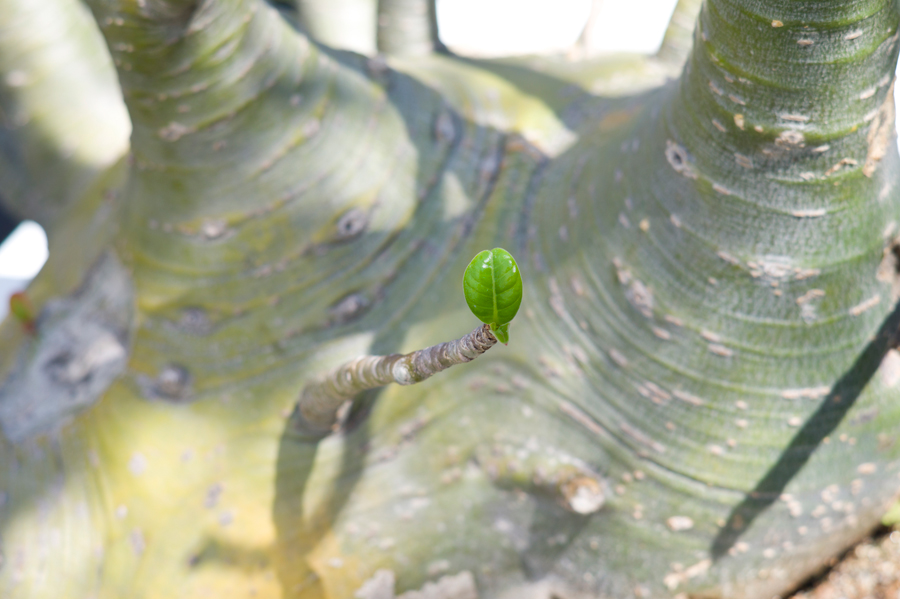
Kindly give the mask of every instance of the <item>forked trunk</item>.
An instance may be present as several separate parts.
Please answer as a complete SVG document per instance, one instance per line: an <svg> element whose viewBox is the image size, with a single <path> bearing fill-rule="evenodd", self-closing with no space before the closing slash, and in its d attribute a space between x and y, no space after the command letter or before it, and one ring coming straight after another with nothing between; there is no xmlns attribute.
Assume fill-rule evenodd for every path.
<svg viewBox="0 0 900 599"><path fill-rule="evenodd" d="M708 0L681 78L664 82L683 47L676 27L659 59L618 58L573 65L546 59L480 62L427 53L436 43L430 2L381 2L377 44L396 58L367 58L317 45L261 0L89 0L109 48L133 128L129 155L121 158L126 126L95 112L88 131L72 136L81 108L116 91L86 15L76 0L1 0L0 65L4 78L0 191L7 206L47 224L52 257L28 293L42 311L35 336L9 318L0 328L2 596L15 598L198 597L390 598L418 588L405 599L674 596L767 598L790 589L875 525L900 486L900 354L892 349L898 324L894 238L900 218L892 93L900 13L891 0L805 2ZM304 386L361 354L403 354L463 336L477 324L462 299L461 276L473 254L499 245L517 256L525 283L523 307L511 327L511 343L412 386L393 385L359 395L339 432L322 438L298 425L297 401ZM314 18L327 2L297 2L307 29L330 30ZM64 10L73 26L41 38Z"/></svg>

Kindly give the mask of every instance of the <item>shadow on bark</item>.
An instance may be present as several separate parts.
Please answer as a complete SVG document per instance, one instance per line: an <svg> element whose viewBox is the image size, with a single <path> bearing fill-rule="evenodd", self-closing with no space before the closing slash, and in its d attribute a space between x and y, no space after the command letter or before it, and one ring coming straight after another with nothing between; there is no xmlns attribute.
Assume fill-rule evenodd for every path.
<svg viewBox="0 0 900 599"><path fill-rule="evenodd" d="M298 411L296 407L280 440L276 468L277 472L273 510L273 519L278 535L280 550L276 552L284 561L277 570L284 590L298 590L317 583L317 577L312 574L309 564L304 568L298 566L305 562L309 553L331 529L364 473L369 439L368 420L351 415L351 420L359 423L354 430L340 433L344 447L339 468L340 475L332 481L328 501L321 504L323 509L313 515L304 512L304 497L309 479L312 473L322 438L297 431L293 425L298 421ZM288 580L291 575L303 574L307 569L306 580ZM373 391L365 394L364 405L373 401Z"/></svg>
<svg viewBox="0 0 900 599"><path fill-rule="evenodd" d="M5 209L4 206L2 197L0 197L0 244L13 232L20 222L20 219L16 217L10 212Z"/></svg>
<svg viewBox="0 0 900 599"><path fill-rule="evenodd" d="M900 324L900 302L881 324L875 337L866 347L851 367L834 385L817 410L797 433L778 460L739 505L733 509L725 525L721 529L711 545L710 553L714 561L724 557L756 518L769 508L780 496L788 484L802 469L825 438L834 431L854 404L879 367L887 352L896 345L898 328Z"/></svg>

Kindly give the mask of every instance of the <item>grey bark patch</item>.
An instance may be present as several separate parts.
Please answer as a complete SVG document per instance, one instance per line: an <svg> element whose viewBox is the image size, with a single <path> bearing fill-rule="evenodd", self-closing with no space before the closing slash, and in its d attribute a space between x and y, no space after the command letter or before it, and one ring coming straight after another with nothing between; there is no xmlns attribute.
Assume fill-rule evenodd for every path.
<svg viewBox="0 0 900 599"><path fill-rule="evenodd" d="M17 363L8 378L0 387L0 427L7 438L16 443L36 435L54 431L71 416L91 406L124 370L128 355L129 330L133 314L133 289L130 275L113 254L105 252L87 273L81 287L69 296L47 302L38 320L38 334L32 342L21 349Z"/></svg>

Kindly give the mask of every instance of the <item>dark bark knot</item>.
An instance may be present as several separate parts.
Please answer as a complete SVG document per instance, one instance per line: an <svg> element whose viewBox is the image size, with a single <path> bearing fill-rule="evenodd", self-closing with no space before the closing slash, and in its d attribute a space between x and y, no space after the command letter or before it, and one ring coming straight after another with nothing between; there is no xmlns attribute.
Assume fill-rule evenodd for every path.
<svg viewBox="0 0 900 599"><path fill-rule="evenodd" d="M352 208L344 213L339 219L336 225L336 239L339 241L349 240L361 234L367 228L369 221L369 216L366 212L359 208Z"/></svg>

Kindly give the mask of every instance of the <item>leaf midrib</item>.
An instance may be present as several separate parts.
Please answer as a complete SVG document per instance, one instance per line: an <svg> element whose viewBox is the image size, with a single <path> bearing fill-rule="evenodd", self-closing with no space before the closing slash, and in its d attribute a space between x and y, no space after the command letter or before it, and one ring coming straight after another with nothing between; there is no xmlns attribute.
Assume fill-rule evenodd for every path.
<svg viewBox="0 0 900 599"><path fill-rule="evenodd" d="M497 305L496 274L494 263L495 258L492 250L490 256L491 281L492 287L493 318L493 323L500 327L499 316Z"/></svg>

